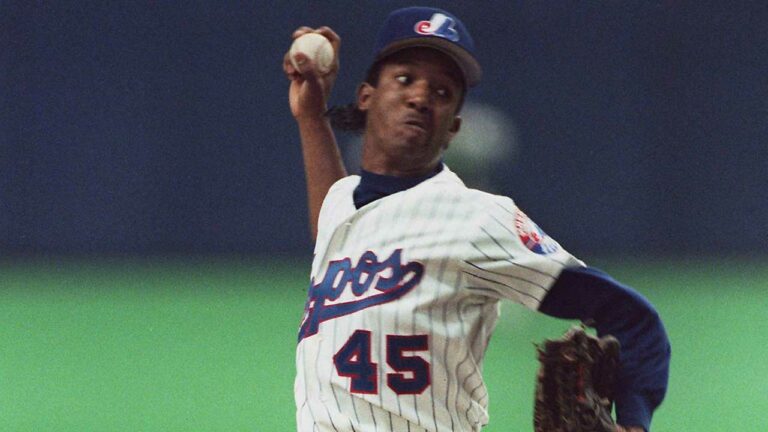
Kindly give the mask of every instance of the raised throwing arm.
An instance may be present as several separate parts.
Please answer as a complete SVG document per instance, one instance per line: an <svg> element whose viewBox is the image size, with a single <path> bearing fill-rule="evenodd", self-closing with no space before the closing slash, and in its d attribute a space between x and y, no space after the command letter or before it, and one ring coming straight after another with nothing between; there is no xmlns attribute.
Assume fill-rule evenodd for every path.
<svg viewBox="0 0 768 432"><path fill-rule="evenodd" d="M322 203L330 187L337 181L347 175L329 120L325 116L328 98L339 69L338 53L339 55L340 37L328 27L317 28L301 27L292 34L293 40L308 32L320 33L330 41L334 50L334 62L329 72L321 75L317 72L312 60L300 54L296 58L298 68L293 66L287 52L283 60L283 70L290 81L289 98L291 112L298 124L304 162L307 189L310 229L313 240L316 239L318 228L318 217Z"/></svg>

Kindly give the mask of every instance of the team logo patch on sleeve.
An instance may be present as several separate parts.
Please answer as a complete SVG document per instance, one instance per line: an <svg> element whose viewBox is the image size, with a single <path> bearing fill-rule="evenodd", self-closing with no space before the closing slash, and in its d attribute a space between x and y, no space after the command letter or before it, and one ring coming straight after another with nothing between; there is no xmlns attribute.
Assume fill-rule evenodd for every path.
<svg viewBox="0 0 768 432"><path fill-rule="evenodd" d="M558 247L557 243L551 238L528 217L525 213L518 209L515 216L515 227L518 235L521 241L528 249L537 254L546 255L557 251Z"/></svg>

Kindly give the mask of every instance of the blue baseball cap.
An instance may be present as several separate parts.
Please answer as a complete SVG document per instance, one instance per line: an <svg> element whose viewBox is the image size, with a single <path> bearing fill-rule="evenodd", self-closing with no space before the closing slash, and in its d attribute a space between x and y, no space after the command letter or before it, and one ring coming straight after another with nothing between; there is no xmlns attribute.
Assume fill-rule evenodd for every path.
<svg viewBox="0 0 768 432"><path fill-rule="evenodd" d="M418 47L434 48L448 55L457 63L463 74L467 85L471 87L479 83L482 75L482 69L476 57L473 39L464 25L456 16L442 9L427 7L410 7L396 10L387 17L379 33L375 48L375 62L396 52L407 48Z"/></svg>

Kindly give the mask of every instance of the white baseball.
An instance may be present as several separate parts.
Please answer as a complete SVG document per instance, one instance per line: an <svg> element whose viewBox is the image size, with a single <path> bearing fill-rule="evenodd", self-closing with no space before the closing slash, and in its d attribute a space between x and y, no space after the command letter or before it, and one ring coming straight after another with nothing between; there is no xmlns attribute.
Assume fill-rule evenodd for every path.
<svg viewBox="0 0 768 432"><path fill-rule="evenodd" d="M302 53L314 62L317 72L321 74L329 73L334 60L334 53L333 48L329 40L325 37L317 33L307 33L293 40L289 53L290 59L294 67L298 69L298 66L295 57L297 53Z"/></svg>

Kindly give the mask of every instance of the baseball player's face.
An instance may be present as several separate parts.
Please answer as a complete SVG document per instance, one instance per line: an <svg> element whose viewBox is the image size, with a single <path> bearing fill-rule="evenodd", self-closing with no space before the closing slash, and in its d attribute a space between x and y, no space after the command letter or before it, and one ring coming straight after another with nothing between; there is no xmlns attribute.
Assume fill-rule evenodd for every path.
<svg viewBox="0 0 768 432"><path fill-rule="evenodd" d="M450 141L460 128L461 120L457 113L463 90L459 70L450 58L432 48L413 48L394 54L382 67L376 87L364 82L358 90L358 107L367 113L367 120L363 152L363 168L372 172L395 175L416 175L426 173L435 167Z"/></svg>

